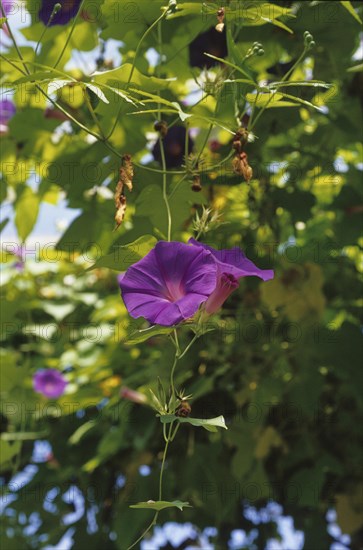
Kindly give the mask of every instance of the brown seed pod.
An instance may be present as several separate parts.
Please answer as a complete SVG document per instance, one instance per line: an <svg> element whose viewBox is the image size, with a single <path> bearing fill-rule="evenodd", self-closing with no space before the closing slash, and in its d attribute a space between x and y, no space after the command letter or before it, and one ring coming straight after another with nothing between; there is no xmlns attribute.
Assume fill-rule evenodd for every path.
<svg viewBox="0 0 363 550"><path fill-rule="evenodd" d="M253 175L253 171L251 167L248 162L248 158L246 152L241 152L234 157L232 161L232 166L235 173L244 177L245 181L249 182Z"/></svg>
<svg viewBox="0 0 363 550"><path fill-rule="evenodd" d="M116 212L115 215L115 219L116 225L114 229L115 230L120 226L123 221L125 215L126 207L126 198L124 192L125 185L130 192L133 188L133 182L134 172L130 153L122 156L122 165L119 171L119 179L117 183L114 196Z"/></svg>
<svg viewBox="0 0 363 550"><path fill-rule="evenodd" d="M242 152L244 147L248 141L248 137L249 133L246 129L241 127L237 131L234 137L233 136L233 140L232 144L233 148L240 152Z"/></svg>
<svg viewBox="0 0 363 550"><path fill-rule="evenodd" d="M129 191L132 191L133 186L133 182L134 172L130 154L124 154L122 160L122 166L120 169L120 176L119 181L120 181L127 187Z"/></svg>
<svg viewBox="0 0 363 550"><path fill-rule="evenodd" d="M162 138L163 138L167 135L168 129L168 123L162 120L161 121L157 121L154 123L154 127L155 131L159 132Z"/></svg>
<svg viewBox="0 0 363 550"><path fill-rule="evenodd" d="M200 176L199 174L195 174L194 176L193 174L193 179L191 189L195 192L199 192L202 190L201 179L200 181Z"/></svg>
<svg viewBox="0 0 363 550"><path fill-rule="evenodd" d="M190 405L186 400L182 400L180 404L176 410L175 413L176 416L182 417L184 418L189 416L192 410Z"/></svg>
<svg viewBox="0 0 363 550"><path fill-rule="evenodd" d="M217 15L217 18L218 22L215 28L216 31L222 33L224 29L224 25L225 11L223 7L222 7L220 8L219 8L216 15Z"/></svg>

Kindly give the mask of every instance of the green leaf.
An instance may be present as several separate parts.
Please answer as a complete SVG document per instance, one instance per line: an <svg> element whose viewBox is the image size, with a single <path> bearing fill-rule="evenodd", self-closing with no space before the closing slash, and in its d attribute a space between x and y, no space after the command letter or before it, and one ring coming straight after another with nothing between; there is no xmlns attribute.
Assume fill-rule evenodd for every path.
<svg viewBox="0 0 363 550"><path fill-rule="evenodd" d="M29 186L25 186L20 196L17 200L15 206L15 224L21 241L24 242L32 230L36 222L39 209L39 197Z"/></svg>
<svg viewBox="0 0 363 550"><path fill-rule="evenodd" d="M128 339L124 343L128 345L132 345L140 343L145 341L152 337L160 335L165 335L170 333L173 329L172 327L168 327L156 325L141 330L137 330L131 333Z"/></svg>
<svg viewBox="0 0 363 550"><path fill-rule="evenodd" d="M200 2L195 3L189 2L185 2L183 3L178 3L176 10L167 14L166 20L170 20L190 15L196 15L200 16L203 12L204 6L202 6Z"/></svg>
<svg viewBox="0 0 363 550"><path fill-rule="evenodd" d="M294 32L277 18L283 16L296 17L289 8L269 3L262 3L257 1L248 2L243 8L242 13L240 7L237 9L232 9L227 11L227 19L229 15L240 19L243 14L243 26L261 26L270 23L285 30L290 33Z"/></svg>
<svg viewBox="0 0 363 550"><path fill-rule="evenodd" d="M0 28L2 28L4 24L7 20L7 18L5 17L1 17L0 20Z"/></svg>
<svg viewBox="0 0 363 550"><path fill-rule="evenodd" d="M79 427L72 435L68 440L68 444L75 445L79 443L79 442L83 437L89 431L96 426L94 420L89 420L91 421L86 422Z"/></svg>
<svg viewBox="0 0 363 550"><path fill-rule="evenodd" d="M356 21L362 25L362 21L360 17L356 12L353 7L351 1L340 0L341 5L353 16Z"/></svg>
<svg viewBox="0 0 363 550"><path fill-rule="evenodd" d="M85 83L85 86L93 92L98 98L104 102L104 103L109 104L109 101L104 94L100 88L100 87L93 84L87 83Z"/></svg>
<svg viewBox="0 0 363 550"><path fill-rule="evenodd" d="M10 443L6 441L2 440L0 440L0 465L6 464L9 461L16 455L20 452L21 446L21 442Z"/></svg>
<svg viewBox="0 0 363 550"><path fill-rule="evenodd" d="M221 428L228 429L225 423L224 417L221 415L217 417L209 419L200 419L188 417L184 418L173 415L161 415L160 420L163 424L170 423L176 421L183 423L189 423L197 427L202 427L209 431L213 432L217 432L217 428Z"/></svg>
<svg viewBox="0 0 363 550"><path fill-rule="evenodd" d="M363 70L363 63L361 63L357 65L349 68L348 67L347 72L362 72Z"/></svg>
<svg viewBox="0 0 363 550"><path fill-rule="evenodd" d="M274 90L270 92L262 92L250 93L246 94L246 99L249 103L253 104L257 107L271 108L280 107L297 107L301 104L306 106L311 107L319 111L321 110L319 107L308 101L292 95L281 92L276 91L278 90ZM283 101L283 99L288 99L292 101Z"/></svg>
<svg viewBox="0 0 363 550"><path fill-rule="evenodd" d="M139 70L135 68L132 70L132 63L127 63L118 68L94 74L93 82L97 84L106 84L118 88L122 88L130 83L139 86L143 89L151 91L154 90L159 90L167 87L171 80L164 79L143 75ZM130 76L132 76L131 81Z"/></svg>
<svg viewBox="0 0 363 550"><path fill-rule="evenodd" d="M257 107L264 107L266 108L271 107L278 102L283 98L283 94L276 91L270 92L262 92L250 93L246 94L246 100Z"/></svg>
<svg viewBox="0 0 363 550"><path fill-rule="evenodd" d="M49 435L47 431L43 431L41 432L6 432L1 434L1 440L6 441L24 441L42 439Z"/></svg>
<svg viewBox="0 0 363 550"><path fill-rule="evenodd" d="M271 83L268 86L269 89L285 87L297 86L312 87L317 87L330 88L333 86L332 84L317 80L312 80L310 81L279 81Z"/></svg>
<svg viewBox="0 0 363 550"><path fill-rule="evenodd" d="M236 70L245 76L250 80L248 81L255 84L252 79L251 81L251 76L246 70L239 66L235 64L230 62L227 60L213 55L206 52L204 52L204 56L205 55L226 65Z"/></svg>
<svg viewBox="0 0 363 550"><path fill-rule="evenodd" d="M143 103L139 101L128 94L126 92L108 85L99 83L99 86L101 86L107 90L111 91L125 100L125 101L137 106L137 101L142 104ZM109 103L109 101L106 102Z"/></svg>
<svg viewBox="0 0 363 550"><path fill-rule="evenodd" d="M144 235L128 245L120 246L112 253L106 255L97 260L95 264L87 269L88 270L104 267L120 272L122 272L145 256L155 245L158 239L150 235Z"/></svg>
<svg viewBox="0 0 363 550"><path fill-rule="evenodd" d="M130 505L130 508L141 509L148 509L160 511L164 509L169 508L176 507L182 511L184 507L192 507L188 502L183 502L178 500L169 502L170 501L156 501L150 500L146 502L140 502L134 505Z"/></svg>

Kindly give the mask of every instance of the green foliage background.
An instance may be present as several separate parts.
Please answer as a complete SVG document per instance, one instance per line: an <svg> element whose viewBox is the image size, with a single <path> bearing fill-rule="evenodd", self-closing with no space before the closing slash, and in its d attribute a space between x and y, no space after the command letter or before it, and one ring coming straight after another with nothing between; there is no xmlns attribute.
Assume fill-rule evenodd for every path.
<svg viewBox="0 0 363 550"><path fill-rule="evenodd" d="M16 271L13 254L3 252L2 321L2 408L1 465L6 499L16 491L17 497L2 523L8 548L39 548L57 543L68 527L61 522L68 509L61 495L75 484L84 494L87 510L96 505L97 532L88 534L85 514L75 525L75 548L127 548L150 522L150 513L128 508L131 503L156 498L162 444L161 427L151 408L120 399L120 387L126 386L147 394L159 376L167 386L173 349L165 334L138 343L137 330L145 326L130 319L119 296L116 275L144 255L155 240L167 238L167 220L160 164L140 165L156 116L200 130L194 142L195 159L200 154L203 192L191 192L192 163L166 175L172 218L172 239L184 241L193 236L192 221L203 204L221 211L223 224L201 239L217 248L240 246L259 267L275 269L275 280L265 283L246 278L213 321L214 331L204 335L177 368L176 383L192 395L193 416L201 418L224 414L229 430L212 433L184 424L171 446L165 477L166 498L189 501L194 508L162 512L162 520L189 521L201 528L212 524L219 529L215 547L226 548L231 529L253 527L242 514L242 502L260 507L273 498L305 533L304 549L327 549L332 539L326 530L326 511L335 506L342 531L352 535L352 547L358 548L362 526L361 426L362 422L360 313L362 282L359 271L361 257L362 167L361 121L362 67L351 59L359 44L359 2L225 2L229 62L243 69L245 76L217 65L215 82L203 90L209 94L194 107L182 105L192 78L201 79L201 69L189 67L188 47L196 35L216 23L217 4L179 3L177 10L139 40L161 13L162 2L99 1L99 5L86 0L82 8L89 16L77 18L71 39L67 42L71 26L48 28L35 61L34 46L22 46L23 64L12 46L2 63L2 81L14 94L17 111L1 141L3 173L1 200L12 200L19 240L27 244L43 203L57 204L62 197L81 213L53 246L40 247L37 259L27 258L23 272ZM283 64L298 58L304 49L303 31L312 33L316 45L289 77L289 81L307 82L307 77L331 84L329 88L298 85L282 89L294 99L275 94L253 129L256 139L245 147L254 175L249 185L231 171L231 138L237 129L235 109L242 115L259 81L280 81L285 72ZM110 68L100 61L99 74L90 76L65 68L73 50L89 51L110 38L121 40L122 66ZM113 194L123 153L130 153L135 163L134 190L127 195L126 219L115 233ZM40 368L67 369L68 393L52 404L32 390L32 375ZM48 440L54 450L23 489L7 483L32 460L34 440ZM45 27L34 16L34 1L27 1L33 22L22 31L27 40L38 41ZM45 109L55 110L54 101L71 116L70 129L53 138L63 119L45 116ZM277 535L273 521L259 530L258 548ZM35 510L43 521L35 533L24 535L24 528ZM144 54L152 47L164 57L161 66L151 67ZM243 60L254 41L262 43L266 55ZM44 496L58 486L54 512L43 508ZM26 181L31 171L40 182L37 190ZM150 465L150 476L139 474L139 465ZM125 475L126 485L117 488L116 479ZM266 97L255 98L257 112ZM212 139L219 147L212 151L208 144ZM191 339L185 326L182 341Z"/></svg>

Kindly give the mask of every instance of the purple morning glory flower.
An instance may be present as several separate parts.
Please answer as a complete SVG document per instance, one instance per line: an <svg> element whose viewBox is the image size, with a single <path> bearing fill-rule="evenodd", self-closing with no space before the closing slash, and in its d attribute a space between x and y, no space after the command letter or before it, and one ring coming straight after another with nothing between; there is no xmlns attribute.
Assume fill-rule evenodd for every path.
<svg viewBox="0 0 363 550"><path fill-rule="evenodd" d="M144 258L126 270L125 275L118 277L123 299L129 314L134 318L145 317L150 323L166 326L175 325L193 316L201 304L206 301L215 288L217 281L217 274L216 263L211 253L207 250L178 242L168 242L160 241Z"/></svg>
<svg viewBox="0 0 363 550"><path fill-rule="evenodd" d="M9 253L13 254L16 259L18 259L14 262L13 266L16 270L20 272L24 271L25 262L26 256L26 249L24 246L16 244L11 243L12 250L8 250Z"/></svg>
<svg viewBox="0 0 363 550"><path fill-rule="evenodd" d="M46 25L52 26L57 25L65 25L73 18L77 15L80 5L82 0L42 0L42 4L38 14L41 21ZM56 13L50 22L49 22L54 8L56 4L60 4L62 6L60 10Z"/></svg>
<svg viewBox="0 0 363 550"><path fill-rule="evenodd" d="M57 398L63 395L67 382L64 377L59 371L52 369L41 369L36 372L33 377L33 386L35 391L42 394L48 398Z"/></svg>
<svg viewBox="0 0 363 550"><path fill-rule="evenodd" d="M0 100L0 127L1 131L6 131L8 128L8 124L9 120L13 117L16 111L16 108L14 104L11 100L7 99L2 99L4 100Z"/></svg>
<svg viewBox="0 0 363 550"><path fill-rule="evenodd" d="M7 16L10 12L14 3L14 0L2 0L2 4L4 11L6 15Z"/></svg>
<svg viewBox="0 0 363 550"><path fill-rule="evenodd" d="M237 247L227 250L216 250L209 246L199 242L191 238L188 242L197 248L208 251L212 254L217 266L217 284L213 292L208 298L204 307L206 312L209 314L215 313L223 304L229 296L239 285L238 279L247 276L256 276L266 281L273 278L274 274L273 270L261 270L250 260L245 255L242 250Z"/></svg>

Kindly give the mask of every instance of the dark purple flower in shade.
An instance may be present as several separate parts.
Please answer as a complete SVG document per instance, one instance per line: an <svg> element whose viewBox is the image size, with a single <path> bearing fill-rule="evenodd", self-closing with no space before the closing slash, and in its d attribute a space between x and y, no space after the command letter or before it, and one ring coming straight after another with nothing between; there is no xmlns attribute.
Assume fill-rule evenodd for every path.
<svg viewBox="0 0 363 550"><path fill-rule="evenodd" d="M129 268L123 276L119 277L123 300L130 315L135 318L144 317L151 323L166 326L175 325L193 316L201 304L206 301L215 288L217 281L217 274L216 263L211 253L207 250L178 242L168 242L160 241L145 257Z"/></svg>
<svg viewBox="0 0 363 550"><path fill-rule="evenodd" d="M185 151L186 129L182 126L173 126L168 129L166 136L163 139L163 144L165 155L166 168L178 168L183 162ZM162 159L159 139L153 147L152 152L154 159L161 164ZM189 135L188 146L188 155L192 152L194 142Z"/></svg>
<svg viewBox="0 0 363 550"><path fill-rule="evenodd" d="M38 14L41 21L46 25L52 26L57 25L65 25L73 18L77 15L80 5L82 0L42 0L42 4ZM49 21L53 12L53 10L56 4L60 4L61 8L53 17L50 22Z"/></svg>
<svg viewBox="0 0 363 550"><path fill-rule="evenodd" d="M33 377L33 386L35 391L42 394L48 398L59 398L64 392L67 382L64 377L59 371L52 369L41 369L36 372Z"/></svg>
<svg viewBox="0 0 363 550"><path fill-rule="evenodd" d="M245 255L238 247L226 250L217 250L207 245L201 243L191 238L188 242L195 247L210 252L215 260L217 267L217 284L214 290L210 295L204 305L205 311L209 314L215 313L223 304L229 296L239 285L238 279L247 276L256 276L266 281L273 278L274 274L273 270L261 270L250 260Z"/></svg>
<svg viewBox="0 0 363 550"><path fill-rule="evenodd" d="M14 104L11 100L7 99L4 99L0 100L0 127L1 131L6 131L8 128L8 124L9 120L13 117L16 111L16 108Z"/></svg>

